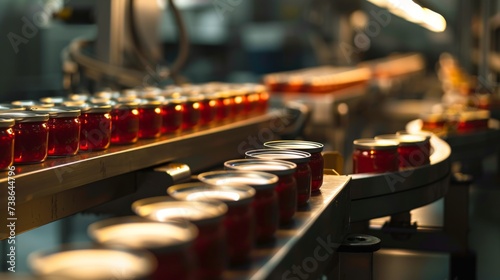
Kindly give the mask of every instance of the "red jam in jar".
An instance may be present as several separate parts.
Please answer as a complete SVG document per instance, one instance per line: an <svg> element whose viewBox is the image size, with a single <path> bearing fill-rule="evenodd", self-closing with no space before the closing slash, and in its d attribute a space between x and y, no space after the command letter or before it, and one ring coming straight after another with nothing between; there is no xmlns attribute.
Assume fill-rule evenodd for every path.
<svg viewBox="0 0 500 280"><path fill-rule="evenodd" d="M223 202L228 206L228 211L224 220L224 225L226 232L227 255L229 259L229 263L235 265L249 262L251 250L254 248L254 238L255 220L253 210L251 204L255 195L255 190L251 187L242 185L236 186L218 186L206 184L201 183L190 183L175 185L167 189L168 194L178 200L218 200Z"/></svg>
<svg viewBox="0 0 500 280"><path fill-rule="evenodd" d="M80 109L76 108L72 109L67 107L54 107L52 108L31 108L32 111L39 113L49 114L48 129L49 127L48 150L48 156L72 156L77 154L79 150L79 144L81 127L81 123L79 117L81 113Z"/></svg>
<svg viewBox="0 0 500 280"><path fill-rule="evenodd" d="M439 132L445 129L446 123L446 116L443 114L433 113L435 114L427 114L421 117L422 121L422 130L426 130L430 131Z"/></svg>
<svg viewBox="0 0 500 280"><path fill-rule="evenodd" d="M324 160L321 152L323 151L324 145L320 143L316 142L307 141L299 140L278 140L276 141L271 141L264 143L264 146L268 148L280 149L297 150L307 152L311 154L311 158L309 162L309 165L311 169L312 182L311 185L311 192L315 192L319 191L321 186L323 182L323 178Z"/></svg>
<svg viewBox="0 0 500 280"><path fill-rule="evenodd" d="M114 247L110 247L94 244L66 244L54 249L34 252L29 255L28 259L29 265L36 277L30 278L21 277L20 279L74 279L96 280L111 279L129 279L144 280L149 279L152 274L157 267L157 262L154 256L146 250L128 249Z"/></svg>
<svg viewBox="0 0 500 280"><path fill-rule="evenodd" d="M109 147L111 138L111 118L110 114L111 110L111 105L92 105L86 104L82 106L82 114L80 117L81 124L80 143L80 151L91 151L104 150Z"/></svg>
<svg viewBox="0 0 500 280"><path fill-rule="evenodd" d="M296 164L297 166L294 176L297 184L297 206L299 207L307 205L311 196L311 181L312 183L311 169L309 165L309 161L311 157L311 154L306 152L294 150L274 149L260 149L256 150L251 150L246 152L245 154L247 158L262 159L273 159L290 161Z"/></svg>
<svg viewBox="0 0 500 280"><path fill-rule="evenodd" d="M457 127L457 132L461 133L465 133L473 131L484 130L488 129L488 123L490 116L490 112L487 110L473 110L469 111L464 111L459 113Z"/></svg>
<svg viewBox="0 0 500 280"><path fill-rule="evenodd" d="M163 119L161 106L162 102L158 100L143 100L139 105L139 138L158 138L161 134L162 123Z"/></svg>
<svg viewBox="0 0 500 280"><path fill-rule="evenodd" d="M224 163L225 168L229 170L250 171L258 171L270 173L278 176L278 183L275 189L278 195L279 213L279 218L280 224L286 224L292 221L297 209L297 186L294 175L297 165L291 162L280 160L250 159L239 159L235 160L231 160Z"/></svg>
<svg viewBox="0 0 500 280"><path fill-rule="evenodd" d="M12 128L15 123L14 119L4 118L0 118L0 170L4 170L13 164L14 160L14 132Z"/></svg>
<svg viewBox="0 0 500 280"><path fill-rule="evenodd" d="M399 167L404 169L404 168L421 166L426 165L430 163L430 138L422 135L404 134L388 134L384 135L376 136L375 139L383 139L396 141L400 144L398 145L399 163Z"/></svg>
<svg viewBox="0 0 500 280"><path fill-rule="evenodd" d="M162 129L161 127L162 134L169 133L177 131L181 128L183 115L183 104L188 100L184 98L166 98L162 103Z"/></svg>
<svg viewBox="0 0 500 280"><path fill-rule="evenodd" d="M121 145L126 144L131 144L137 142L139 137L139 112L138 108L139 104L130 100L129 102L117 102L114 104L110 114L112 122L111 139L111 144Z"/></svg>
<svg viewBox="0 0 500 280"><path fill-rule="evenodd" d="M47 123L49 119L49 114L41 114L25 111L27 112L16 112L0 113L0 118L9 118L15 120L15 125L12 127L15 135L14 146L14 163L19 164L43 162L47 157L49 131Z"/></svg>
<svg viewBox="0 0 500 280"><path fill-rule="evenodd" d="M203 125L210 125L215 120L217 112L217 100L213 95L209 94L203 94L203 98L201 102L200 101L201 109L201 115L200 124Z"/></svg>
<svg viewBox="0 0 500 280"><path fill-rule="evenodd" d="M201 102L203 99L203 95L186 95L187 101L183 104L182 119L182 129L185 130L193 128L200 123L201 115Z"/></svg>
<svg viewBox="0 0 500 280"><path fill-rule="evenodd" d="M243 85L243 89L245 92L245 110L244 110L246 114L252 114L256 112L258 108L259 104L259 99L260 99L259 95L256 91L256 87L257 89L259 85L253 84L245 84Z"/></svg>
<svg viewBox="0 0 500 280"><path fill-rule="evenodd" d="M128 249L135 249L148 250L154 254L158 263L157 269L153 273L151 279L155 280L174 279L194 279L194 272L197 268L192 250L193 243L198 234L196 227L187 221L172 220L167 222L155 222L136 216L126 216L124 217L111 218L93 223L88 227L88 232L92 239L101 245L110 246L117 246Z"/></svg>
<svg viewBox="0 0 500 280"><path fill-rule="evenodd" d="M274 236L279 224L279 205L277 193L275 189L279 178L273 174L255 171L235 171L229 170L227 171L217 171L202 173L197 176L199 180L208 184L215 185L236 185L241 184L249 186L255 189L255 196L252 205L255 216L255 235L256 241L260 243L267 242L274 239Z"/></svg>
<svg viewBox="0 0 500 280"><path fill-rule="evenodd" d="M233 99L229 94L227 91L219 91L215 93L215 94L217 98L217 109L216 120L221 122L226 121L230 118L232 117L233 107Z"/></svg>
<svg viewBox="0 0 500 280"><path fill-rule="evenodd" d="M198 267L195 279L220 279L227 264L225 230L223 223L224 218L227 212L227 207L223 202L215 201L179 201L173 200L166 196L161 197L153 197L140 200L133 203L132 206L133 211L140 216L154 221L163 222L175 219L181 219L186 220L194 224L198 229L199 233L194 242L194 246Z"/></svg>
<svg viewBox="0 0 500 280"><path fill-rule="evenodd" d="M388 140L379 140L367 138L368 139L359 139L354 141L353 164L353 173L381 173L398 171L399 167L398 146L399 142Z"/></svg>
<svg viewBox="0 0 500 280"><path fill-rule="evenodd" d="M266 112L269 106L269 94L265 86L261 85L257 86L256 87L256 92L257 92L259 96L258 111L261 112Z"/></svg>

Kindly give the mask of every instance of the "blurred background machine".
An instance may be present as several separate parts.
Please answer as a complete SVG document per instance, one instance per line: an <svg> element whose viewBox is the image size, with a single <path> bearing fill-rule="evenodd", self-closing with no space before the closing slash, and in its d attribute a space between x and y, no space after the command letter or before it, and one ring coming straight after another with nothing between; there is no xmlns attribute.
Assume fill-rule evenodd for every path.
<svg viewBox="0 0 500 280"><path fill-rule="evenodd" d="M325 92L309 92L279 88L272 94L272 104L277 108L290 101L305 105L304 127L300 131L301 137L325 143L331 149L340 150L346 159L345 173L351 172L350 159L353 139L396 131L443 101L449 85L443 81L452 81L454 90L466 84L467 90L498 96L498 16L500 9L499 1L434 1L345 0L339 1L314 0L310 1L172 0L70 0L8 0L0 2L0 33L4 36L0 43L0 101L35 99L46 96L61 96L76 92L92 92L107 88L118 90L126 88L169 85L189 82L198 83L218 80L230 82L262 82L270 73L294 76L297 69L330 69L336 85ZM492 157L480 157L483 169L468 169L478 172L479 181L469 189L471 218L462 231L471 228L468 245L477 255L477 279L498 279L500 275L495 262L500 256L497 237L500 230L500 220L493 207L499 199L497 178L488 177L498 164ZM452 274L449 269L454 257L438 249L420 253L417 247L402 251L397 239L394 248L386 248L375 254L375 279L449 279ZM429 207L412 212L412 222L431 227L443 226L443 200ZM49 242L58 243L59 221L19 236L29 245L30 235L44 233ZM79 225L88 223L95 218L88 215L78 215L61 222L74 224L74 230L65 240L78 239ZM443 67L442 52L449 52L453 58L453 68ZM383 220L371 221L372 229L382 228ZM443 79L442 69L453 69L447 79ZM421 240L409 234L408 243ZM469 78L465 79L458 72L469 73ZM492 117L499 113L492 107ZM460 169L465 162L453 166ZM20 263L20 269L26 269L25 264Z"/></svg>

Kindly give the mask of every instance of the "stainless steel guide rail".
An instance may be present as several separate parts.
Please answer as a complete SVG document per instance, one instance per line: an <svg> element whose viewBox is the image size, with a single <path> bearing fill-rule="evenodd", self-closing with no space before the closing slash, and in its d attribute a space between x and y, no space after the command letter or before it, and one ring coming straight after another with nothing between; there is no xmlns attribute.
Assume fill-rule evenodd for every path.
<svg viewBox="0 0 500 280"><path fill-rule="evenodd" d="M435 136L431 138L432 153L430 159L430 164L405 171L377 174L353 174L351 184L351 221L362 221L411 210L430 203L444 196L448 188L450 172L450 162L451 150L449 145L443 140Z"/></svg>

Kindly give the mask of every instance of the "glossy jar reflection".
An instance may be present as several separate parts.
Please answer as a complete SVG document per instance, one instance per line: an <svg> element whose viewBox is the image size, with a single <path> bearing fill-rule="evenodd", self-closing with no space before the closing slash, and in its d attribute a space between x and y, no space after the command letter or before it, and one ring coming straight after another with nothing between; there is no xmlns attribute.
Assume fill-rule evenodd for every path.
<svg viewBox="0 0 500 280"><path fill-rule="evenodd" d="M311 171L311 176L312 180L311 185L311 192L317 192L322 185L323 181L324 159L321 153L323 150L324 145L320 143L316 142L299 140L279 140L277 141L271 141L264 143L264 146L269 148L280 149L297 150L307 152L311 154L309 164Z"/></svg>
<svg viewBox="0 0 500 280"><path fill-rule="evenodd" d="M241 184L251 186L255 191L255 196L252 205L255 216L255 238L257 242L261 243L273 240L274 236L279 224L279 207L278 196L275 188L278 181L278 176L268 173L253 171L240 171L228 170L226 171L218 171L202 173L198 175L198 179L203 182L214 185L224 185Z"/></svg>
<svg viewBox="0 0 500 280"><path fill-rule="evenodd" d="M49 127L48 150L48 156L52 156L56 157L61 156L69 156L76 155L79 150L79 145L81 126L79 117L81 113L80 109L73 109L62 107L55 107L51 108L31 108L32 111L39 113L49 114L48 129Z"/></svg>
<svg viewBox="0 0 500 280"><path fill-rule="evenodd" d="M161 130L162 134L176 132L181 128L183 115L183 104L187 100L184 98L166 98L162 103L162 126Z"/></svg>
<svg viewBox="0 0 500 280"><path fill-rule="evenodd" d="M278 176L278 182L275 189L278 195L279 211L279 220L281 224L286 224L290 222L295 214L297 206L297 186L294 175L297 165L292 162L277 160L253 159L238 159L224 162L225 169L245 171L247 170L254 171L258 171L270 173Z"/></svg>
<svg viewBox="0 0 500 280"><path fill-rule="evenodd" d="M465 133L475 131L488 129L488 123L490 115L489 111L485 110L476 110L472 111L465 111L460 113L458 117L457 128L457 132L461 133Z"/></svg>
<svg viewBox="0 0 500 280"><path fill-rule="evenodd" d="M56 280L81 279L89 280L122 279L149 280L151 275L157 266L157 262L154 256L145 250L129 249L114 247L112 248L100 245L90 244L66 244L50 250L39 251L32 253L28 256L28 262L31 270L37 277L32 279L52 279ZM21 276L20 280L25 278Z"/></svg>
<svg viewBox="0 0 500 280"><path fill-rule="evenodd" d="M152 252L156 257L158 264L157 268L152 274L151 279L155 280L174 279L195 279L194 273L197 268L193 251L192 246L198 232L195 226L190 223L183 221L154 222L137 216L128 216L124 217L111 218L93 223L88 227L88 232L92 239L100 244L108 246L117 246L129 249L143 249Z"/></svg>
<svg viewBox="0 0 500 280"><path fill-rule="evenodd" d="M137 201L132 204L132 208L136 214L142 217L161 222L177 219L187 220L195 225L198 229L199 233L194 242L194 246L198 267L195 278L198 279L216 279L220 278L227 264L226 249L226 236L223 221L227 211L227 207L223 202L213 201L174 201L170 198L165 196L148 198Z"/></svg>
<svg viewBox="0 0 500 280"><path fill-rule="evenodd" d="M162 117L161 102L159 101L143 101L139 106L139 138L158 138L161 134L162 123L163 119Z"/></svg>
<svg viewBox="0 0 500 280"><path fill-rule="evenodd" d="M139 118L138 103L132 102L119 102L114 105L112 110L110 114L112 122L111 139L111 144L121 145L124 144L131 144L137 142L139 135Z"/></svg>
<svg viewBox="0 0 500 280"><path fill-rule="evenodd" d="M47 157L48 141L49 130L47 123L49 119L49 114L39 114L32 112L10 112L8 113L0 113L0 118L10 118L15 120L15 123L13 127L14 135L14 163L19 164L43 162Z"/></svg>
<svg viewBox="0 0 500 280"><path fill-rule="evenodd" d="M395 141L399 142L398 149L399 163L399 167L402 168L415 167L425 165L430 163L430 139L422 135L417 135L407 134L403 135L393 134L384 135L376 136L375 139L383 139Z"/></svg>
<svg viewBox="0 0 500 280"><path fill-rule="evenodd" d="M398 146L398 142L387 140L363 139L354 140L353 165L353 173L381 173L398 171L399 167Z"/></svg>
<svg viewBox="0 0 500 280"><path fill-rule="evenodd" d="M203 183L186 183L172 186L167 190L168 194L176 199L183 200L218 200L223 202L228 206L228 211L224 220L224 226L226 231L227 253L230 264L241 264L249 261L251 251L254 246L254 235L255 219L251 204L255 195L255 190L248 186L216 186Z"/></svg>
<svg viewBox="0 0 500 280"><path fill-rule="evenodd" d="M0 170L4 170L13 164L14 158L14 132L12 128L15 123L14 119L0 118Z"/></svg>
<svg viewBox="0 0 500 280"><path fill-rule="evenodd" d="M111 105L82 105L82 113L80 117L81 124L80 143L79 147L81 151L93 151L104 150L108 148L111 142L111 118L110 114L111 110Z"/></svg>
<svg viewBox="0 0 500 280"><path fill-rule="evenodd" d="M260 149L256 150L247 151L245 154L247 158L262 159L271 159L284 160L292 162L297 165L294 175L296 181L297 189L297 206L303 206L307 204L311 196L311 184L312 180L311 173L311 169L309 165L309 161L311 157L311 154L306 152L293 150L275 149Z"/></svg>

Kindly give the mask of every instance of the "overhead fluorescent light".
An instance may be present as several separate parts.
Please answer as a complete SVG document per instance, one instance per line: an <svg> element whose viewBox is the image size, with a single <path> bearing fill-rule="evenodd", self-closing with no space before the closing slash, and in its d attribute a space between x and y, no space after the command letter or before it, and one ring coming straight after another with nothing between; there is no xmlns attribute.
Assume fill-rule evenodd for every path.
<svg viewBox="0 0 500 280"><path fill-rule="evenodd" d="M420 25L426 28L431 31L436 32L443 32L446 28L446 21L444 17L438 13L429 9L423 7L419 5L411 0L366 0L369 2L382 8L386 8L393 14L402 18L406 20Z"/></svg>

